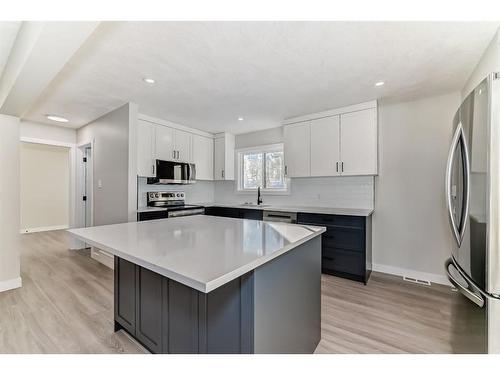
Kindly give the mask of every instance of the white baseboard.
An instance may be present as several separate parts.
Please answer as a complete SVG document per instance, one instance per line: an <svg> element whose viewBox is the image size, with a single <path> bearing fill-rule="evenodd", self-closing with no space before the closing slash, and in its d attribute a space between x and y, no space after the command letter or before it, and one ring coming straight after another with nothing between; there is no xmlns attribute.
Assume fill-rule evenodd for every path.
<svg viewBox="0 0 500 375"><path fill-rule="evenodd" d="M68 229L70 227L67 225L61 225L57 226L38 227L34 228L25 228L20 230L21 235L22 234L27 233L31 233L47 231L60 230Z"/></svg>
<svg viewBox="0 0 500 375"><path fill-rule="evenodd" d="M21 276L16 278L3 281L0 281L0 292L1 292L13 289L20 288L22 285L22 280Z"/></svg>
<svg viewBox="0 0 500 375"><path fill-rule="evenodd" d="M385 265L372 263L372 270L378 272L399 276L403 277L404 276L416 279L430 281L431 283L435 283L443 285L452 286L446 277L447 276L436 274L423 272L402 268Z"/></svg>

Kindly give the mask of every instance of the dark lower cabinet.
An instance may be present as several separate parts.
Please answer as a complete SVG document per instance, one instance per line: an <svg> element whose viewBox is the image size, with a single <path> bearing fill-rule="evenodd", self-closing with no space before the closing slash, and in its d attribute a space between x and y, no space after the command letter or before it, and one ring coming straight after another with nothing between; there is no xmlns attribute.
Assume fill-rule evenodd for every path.
<svg viewBox="0 0 500 375"><path fill-rule="evenodd" d="M237 218L259 220L263 220L263 213L261 209L254 209L240 208L213 206L215 207L205 207L205 214L207 215L224 217Z"/></svg>
<svg viewBox="0 0 500 375"><path fill-rule="evenodd" d="M160 219L164 219L168 217L168 214L166 210L161 210L159 211L154 211L138 212L137 217L137 221L144 221Z"/></svg>
<svg viewBox="0 0 500 375"><path fill-rule="evenodd" d="M148 347L152 352L162 352L162 317L161 312L163 288L162 277L158 274L141 267L137 267L136 284L136 337Z"/></svg>
<svg viewBox="0 0 500 375"><path fill-rule="evenodd" d="M316 225L326 227L326 231L322 236L322 272L325 273L367 283L371 273L372 265L371 224L371 216L366 217L356 216L315 214L307 213L297 213L297 223L302 224Z"/></svg>
<svg viewBox="0 0 500 375"><path fill-rule="evenodd" d="M115 280L114 289L115 309L114 313L116 322L125 329L130 332L135 332L136 328L136 267L134 264L119 258L115 256Z"/></svg>

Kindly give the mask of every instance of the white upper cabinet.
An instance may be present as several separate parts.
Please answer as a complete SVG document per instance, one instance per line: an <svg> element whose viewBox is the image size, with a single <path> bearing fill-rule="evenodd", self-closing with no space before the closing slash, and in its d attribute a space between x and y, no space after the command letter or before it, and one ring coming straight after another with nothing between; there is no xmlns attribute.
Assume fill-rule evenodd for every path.
<svg viewBox="0 0 500 375"><path fill-rule="evenodd" d="M235 138L233 134L226 133L216 135L214 149L215 160L214 161L214 180L234 180L235 172L234 154L235 152Z"/></svg>
<svg viewBox="0 0 500 375"><path fill-rule="evenodd" d="M285 164L288 177L376 175L378 162L377 149L377 113L376 102L369 102L288 120L284 127Z"/></svg>
<svg viewBox="0 0 500 375"><path fill-rule="evenodd" d="M311 175L310 162L311 135L310 128L310 122L301 123L285 126L284 131L284 144L285 166L285 174L289 177L306 177Z"/></svg>
<svg viewBox="0 0 500 375"><path fill-rule="evenodd" d="M145 121L139 120L137 130L137 167L139 176L148 177L153 177L155 173L154 167L155 169L154 136L154 124Z"/></svg>
<svg viewBox="0 0 500 375"><path fill-rule="evenodd" d="M193 161L195 165L196 171L196 180L214 180L214 142L213 138L203 136L194 134L193 137Z"/></svg>
<svg viewBox="0 0 500 375"><path fill-rule="evenodd" d="M340 115L341 136L340 149L341 159L341 171L342 175L377 175L377 114L376 109L369 109Z"/></svg>
<svg viewBox="0 0 500 375"><path fill-rule="evenodd" d="M174 140L175 160L186 162L193 162L192 153L192 134L184 131L175 129L174 132Z"/></svg>
<svg viewBox="0 0 500 375"><path fill-rule="evenodd" d="M172 161L195 163L196 169L197 179L213 180L214 174L214 142L211 134L194 129L153 118L142 114L138 121L137 132L137 174L142 177L156 177L156 159ZM233 150L234 148L234 135L233 137Z"/></svg>
<svg viewBox="0 0 500 375"><path fill-rule="evenodd" d="M310 160L311 176L335 176L340 174L340 170L339 165L340 161L340 126L339 115L328 117L310 121L311 143L311 158Z"/></svg>
<svg viewBox="0 0 500 375"><path fill-rule="evenodd" d="M170 128L166 126L159 125L155 125L155 134L156 132L155 141L155 151L156 159L165 160L174 160L176 155L174 155L174 129Z"/></svg>

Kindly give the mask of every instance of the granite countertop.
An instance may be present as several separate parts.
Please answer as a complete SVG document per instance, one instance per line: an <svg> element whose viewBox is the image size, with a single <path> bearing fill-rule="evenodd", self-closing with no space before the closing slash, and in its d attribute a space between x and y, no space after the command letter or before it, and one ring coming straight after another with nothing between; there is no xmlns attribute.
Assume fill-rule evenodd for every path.
<svg viewBox="0 0 500 375"><path fill-rule="evenodd" d="M73 235L91 245L200 291L207 293L285 253L319 235L326 230L322 227L290 224L198 215L192 216L73 229L67 230Z"/></svg>
<svg viewBox="0 0 500 375"><path fill-rule="evenodd" d="M240 203L228 203L206 202L204 203L198 203L192 204L207 207L214 207L212 206L223 207L239 208L254 209L268 211L295 212L313 213L337 215L358 216L362 216L366 217L371 215L374 211L373 209L338 208L334 207L325 207L303 206L294 206L268 205L264 204L259 206L255 205L247 205ZM167 208L157 207L142 207L137 210L137 212L147 212L164 210Z"/></svg>

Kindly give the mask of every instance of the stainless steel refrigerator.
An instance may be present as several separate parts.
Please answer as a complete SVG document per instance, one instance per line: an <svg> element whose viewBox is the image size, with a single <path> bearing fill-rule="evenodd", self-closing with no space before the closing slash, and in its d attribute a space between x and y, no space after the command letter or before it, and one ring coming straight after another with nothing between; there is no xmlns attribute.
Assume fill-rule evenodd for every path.
<svg viewBox="0 0 500 375"><path fill-rule="evenodd" d="M445 266L449 281L476 306L473 320L464 320L459 324L471 326L484 340L484 351L491 353L500 353L500 197L499 189L500 181L500 73L493 73L483 80L463 102L453 119L453 136L449 154L446 172L446 199L453 241L451 256L446 262Z"/></svg>

